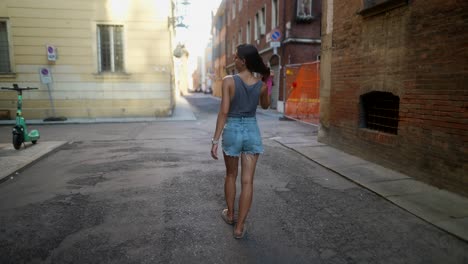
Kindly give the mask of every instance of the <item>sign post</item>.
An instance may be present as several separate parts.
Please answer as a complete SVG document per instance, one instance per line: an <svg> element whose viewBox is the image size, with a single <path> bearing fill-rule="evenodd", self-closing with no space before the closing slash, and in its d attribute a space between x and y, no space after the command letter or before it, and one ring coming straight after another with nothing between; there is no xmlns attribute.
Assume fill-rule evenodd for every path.
<svg viewBox="0 0 468 264"><path fill-rule="evenodd" d="M41 82L42 83L47 85L49 98L52 110L53 117L55 117L55 107L53 101L50 84L52 83L52 78L50 70L47 68L40 68L40 72L39 70Z"/></svg>

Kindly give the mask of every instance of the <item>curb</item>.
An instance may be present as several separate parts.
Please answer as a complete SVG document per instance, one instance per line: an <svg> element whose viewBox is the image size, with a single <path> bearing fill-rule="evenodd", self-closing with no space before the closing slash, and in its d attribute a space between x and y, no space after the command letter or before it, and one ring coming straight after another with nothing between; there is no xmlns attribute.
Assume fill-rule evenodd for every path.
<svg viewBox="0 0 468 264"><path fill-rule="evenodd" d="M33 155L33 157L25 157L21 156L22 153L16 153L17 155L11 155L7 157L15 159L8 160L4 159L0 160L0 166L3 163L10 163L15 160L22 159L18 164L15 164L9 168L3 169L0 173L0 183L6 182L16 173L28 167L33 165L37 162L44 158L53 153L63 146L69 142L66 141L51 141L47 142L42 142L42 144L47 143L53 144L49 148L41 151ZM28 148L37 147L41 147L41 141L35 145L29 145ZM10 149L6 149L6 151L10 151ZM6 167L5 165L1 167ZM16 151L18 150L13 150Z"/></svg>
<svg viewBox="0 0 468 264"><path fill-rule="evenodd" d="M430 224L438 229L450 234L464 242L468 242L468 237L465 237L439 225L438 224L427 219L417 214L413 211L402 205L395 202L391 200L387 197L375 190L366 186L359 182L334 169L324 165L320 162L313 159L292 147L289 146L277 140L274 141L278 143L288 149L293 151L310 160L330 171L359 186L360 187L370 191L394 205L400 208L414 216L424 221L425 222Z"/></svg>

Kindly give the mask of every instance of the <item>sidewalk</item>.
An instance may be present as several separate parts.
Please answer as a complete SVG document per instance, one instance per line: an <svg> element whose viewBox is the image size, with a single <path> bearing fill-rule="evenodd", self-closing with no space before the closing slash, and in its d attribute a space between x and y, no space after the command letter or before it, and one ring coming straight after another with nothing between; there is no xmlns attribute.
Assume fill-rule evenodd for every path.
<svg viewBox="0 0 468 264"><path fill-rule="evenodd" d="M176 104L173 115L169 117L148 117L136 118L132 117L126 118L84 118L68 119L65 121L55 121L45 122L39 119L27 120L27 124L43 125L48 124L75 124L98 123L127 123L131 122L135 123L140 122L154 122L177 121L192 121L196 120L194 115L187 100L181 97L177 96L176 99ZM0 125L15 125L15 120L0 120Z"/></svg>
<svg viewBox="0 0 468 264"><path fill-rule="evenodd" d="M416 216L454 235L463 240L468 241L468 198L440 189L414 179L409 176L386 168L349 154L324 144L317 141L317 136L312 136L305 138L299 138L296 136L288 137L274 138L275 141L286 147L299 153L305 157L365 188L375 193ZM283 117L283 114L270 109L266 110L258 109L258 112L269 116L278 117Z"/></svg>
<svg viewBox="0 0 468 264"><path fill-rule="evenodd" d="M275 138L276 141L286 147L299 153L307 158L361 186L375 193L416 216L454 235L463 240L468 241L468 198L463 197L453 193L433 187L403 174L386 168L346 153L334 148L318 142L316 135L309 138L285 137Z"/></svg>
<svg viewBox="0 0 468 264"><path fill-rule="evenodd" d="M26 148L23 144L20 150L15 150L12 144L5 144L7 143L0 144L0 183L8 179L8 177L14 177L21 169L25 168L53 151L58 148L67 143L68 142L62 141L52 141L48 142L41 142L34 146L31 142L26 143Z"/></svg>
<svg viewBox="0 0 468 264"><path fill-rule="evenodd" d="M22 146L20 150L15 150L11 144L0 144L0 183L12 177L22 169L32 164L38 160L67 143L64 141L50 141L48 142L39 140L38 144L26 143L26 147ZM76 124L99 123L115 123L138 122L155 122L178 121L191 121L196 120L196 118L191 110L190 106L186 99L179 97L178 96L172 117L136 118L107 118L85 119L71 119L64 121L45 122L42 120L27 120L27 124ZM14 125L15 120L0 120L0 125Z"/></svg>
<svg viewBox="0 0 468 264"><path fill-rule="evenodd" d="M318 142L316 136L299 137L295 135L278 137L273 140L353 182L375 193L416 216L463 240L468 242L468 198L436 188L416 180L408 176L367 161L324 144ZM66 143L66 142L42 142L36 145L27 144L27 148L22 147L20 151L14 150L11 144L0 144L0 181L9 177L14 177L15 173ZM125 119L68 120L64 123L128 122L154 121L170 121L197 120L185 98L179 98L173 117L168 118L134 119L129 120ZM282 114L272 110L259 110L260 114L281 118ZM46 122L50 124L54 122Z"/></svg>

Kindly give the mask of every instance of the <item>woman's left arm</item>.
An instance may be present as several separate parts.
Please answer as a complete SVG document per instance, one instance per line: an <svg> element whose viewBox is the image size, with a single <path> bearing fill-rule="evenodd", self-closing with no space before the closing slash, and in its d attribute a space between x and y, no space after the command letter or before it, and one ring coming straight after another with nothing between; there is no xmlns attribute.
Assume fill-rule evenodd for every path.
<svg viewBox="0 0 468 264"><path fill-rule="evenodd" d="M211 155L214 159L218 159L218 155L217 152L219 140L226 121L230 106L230 86L233 85L233 80L231 76L227 76L223 79L222 88L222 95L220 109L218 114L215 132L212 139L213 142L211 150Z"/></svg>

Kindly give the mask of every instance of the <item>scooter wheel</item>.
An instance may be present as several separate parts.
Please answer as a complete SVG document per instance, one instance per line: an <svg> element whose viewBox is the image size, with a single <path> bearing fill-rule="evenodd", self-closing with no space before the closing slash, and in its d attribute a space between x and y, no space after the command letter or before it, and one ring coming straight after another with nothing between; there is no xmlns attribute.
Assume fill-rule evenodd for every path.
<svg viewBox="0 0 468 264"><path fill-rule="evenodd" d="M32 140L32 142L31 140L32 144L36 144L37 142L37 140Z"/></svg>
<svg viewBox="0 0 468 264"><path fill-rule="evenodd" d="M22 142L23 144L23 140L21 136L22 135L17 134L13 134L13 145L16 150L20 149Z"/></svg>

